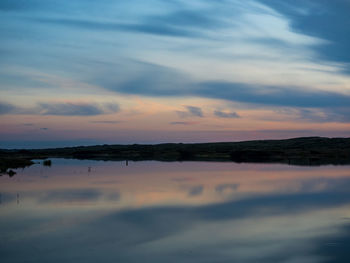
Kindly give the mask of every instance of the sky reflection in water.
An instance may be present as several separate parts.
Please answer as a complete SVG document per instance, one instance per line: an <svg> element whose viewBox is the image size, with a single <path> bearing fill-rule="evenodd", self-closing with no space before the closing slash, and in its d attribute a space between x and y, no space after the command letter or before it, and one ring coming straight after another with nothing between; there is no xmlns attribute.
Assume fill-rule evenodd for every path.
<svg viewBox="0 0 350 263"><path fill-rule="evenodd" d="M20 171L12 178L5 176L0 177L1 204L0 209L0 262L287 262L349 262L350 210L350 166L298 167L281 165L187 162L183 163L131 162L126 166L125 162L105 162L65 160L53 159L53 167L36 166Z"/></svg>

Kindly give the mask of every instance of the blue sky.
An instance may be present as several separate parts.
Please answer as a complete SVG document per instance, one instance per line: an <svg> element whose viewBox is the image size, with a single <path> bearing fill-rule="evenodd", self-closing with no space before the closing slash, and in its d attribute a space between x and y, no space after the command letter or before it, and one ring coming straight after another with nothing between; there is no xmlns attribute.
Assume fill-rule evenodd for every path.
<svg viewBox="0 0 350 263"><path fill-rule="evenodd" d="M223 0L218 1L200 0L103 1L1 0L0 5L1 26L0 59L0 120L6 127L1 133L0 147L12 147L14 142L41 142L40 146L78 139L84 142L104 142L113 143L181 141L214 141L284 137L295 135L348 136L350 129L350 56L348 50L350 43L350 1L346 0L257 0L253 1ZM209 134L198 138L195 133ZM123 134L136 134L129 139Z"/></svg>

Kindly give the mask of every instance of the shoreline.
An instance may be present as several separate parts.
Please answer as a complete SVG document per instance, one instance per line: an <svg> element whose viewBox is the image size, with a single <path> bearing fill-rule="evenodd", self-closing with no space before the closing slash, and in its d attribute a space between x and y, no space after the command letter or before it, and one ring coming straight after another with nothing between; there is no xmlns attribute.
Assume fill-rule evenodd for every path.
<svg viewBox="0 0 350 263"><path fill-rule="evenodd" d="M145 160L168 161L216 161L246 163L282 163L292 165L330 165L328 164L341 165L350 164L350 138L301 137L303 138L298 138L279 140L262 140L235 142L201 143L171 143L148 145L139 144L127 145L107 145L85 146L43 149L31 149L27 150L21 149L10 150L4 149L0 149L0 174L9 174L10 169L14 169L27 167L33 164L32 160L37 159L62 158L94 160L122 160L141 161Z"/></svg>

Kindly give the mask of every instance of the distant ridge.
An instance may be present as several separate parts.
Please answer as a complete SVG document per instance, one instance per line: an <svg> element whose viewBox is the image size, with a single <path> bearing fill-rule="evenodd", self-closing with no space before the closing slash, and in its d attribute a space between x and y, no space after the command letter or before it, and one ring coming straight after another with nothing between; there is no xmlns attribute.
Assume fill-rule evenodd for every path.
<svg viewBox="0 0 350 263"><path fill-rule="evenodd" d="M62 158L101 160L132 160L136 161L147 160L172 161L226 161L256 163L282 163L300 165L350 164L350 138L301 137L281 140L258 140L235 142L195 143L134 144L130 145L107 145L85 146L58 148L23 150L12 150L0 149L0 166L2 174L8 171L6 169L22 167L32 164L32 159Z"/></svg>

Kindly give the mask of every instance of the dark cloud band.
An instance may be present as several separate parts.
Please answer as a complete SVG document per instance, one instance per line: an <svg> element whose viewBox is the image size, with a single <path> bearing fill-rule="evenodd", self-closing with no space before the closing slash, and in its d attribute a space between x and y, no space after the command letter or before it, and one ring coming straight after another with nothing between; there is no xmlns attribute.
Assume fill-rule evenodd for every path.
<svg viewBox="0 0 350 263"><path fill-rule="evenodd" d="M116 113L120 111L119 105L115 103L94 104L82 103L38 103L36 107L30 108L25 108L16 106L8 103L0 102L0 114L19 114L42 115L46 115L69 116L92 116L106 114Z"/></svg>

